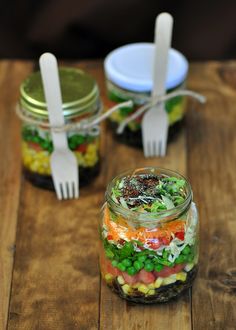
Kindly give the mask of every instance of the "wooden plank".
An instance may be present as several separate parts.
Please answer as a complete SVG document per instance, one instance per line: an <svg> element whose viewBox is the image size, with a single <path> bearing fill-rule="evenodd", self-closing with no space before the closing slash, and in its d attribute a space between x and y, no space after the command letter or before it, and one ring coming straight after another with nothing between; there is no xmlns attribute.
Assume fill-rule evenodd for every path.
<svg viewBox="0 0 236 330"><path fill-rule="evenodd" d="M161 159L144 160L141 151L133 149L117 143L113 140L109 130L102 137L102 171L98 179L90 186L81 190L81 198L77 201L70 201L58 202L53 193L34 188L28 183L23 181L17 238L17 243L10 309L9 329L98 329L110 329L111 324L117 329L121 328L125 329L126 320L130 319L129 328L136 328L143 325L153 327L158 323L171 328L175 323L178 329L190 329L191 323L190 299L188 293L181 298L178 303L160 306L153 311L154 307L130 306L114 295L103 285L101 289L100 310L99 309L99 297L100 291L99 272L97 262L97 245L98 241L97 226L97 219L99 215L99 209L102 204L106 183L115 175L127 168L148 165L168 166L185 174L186 168L185 133L180 134L176 143L169 146L169 154L165 160ZM101 96L105 96L104 83L104 78L101 67L95 62L87 62L78 64L96 77L101 89ZM144 319L140 312L141 308L145 315Z"/></svg>
<svg viewBox="0 0 236 330"><path fill-rule="evenodd" d="M98 223L99 209L102 204L105 184L103 169L98 179L91 185L82 189L79 200L63 201L58 201L54 193L33 187L30 183L23 181L17 238L17 246L14 269L10 310L9 329L87 329L97 329L99 317L99 300L100 284L97 249L98 239Z"/></svg>
<svg viewBox="0 0 236 330"><path fill-rule="evenodd" d="M1 61L0 66L0 121L1 125L0 136L0 152L1 156L0 167L0 176L1 180L0 189L0 245L1 243L0 252L0 329L6 329L11 284L13 263L14 259L15 237L20 189L20 182L21 178L20 174L21 168L20 160L19 135L19 122L16 117L14 110L18 97L18 88L21 81L25 76L30 68L30 64L19 62Z"/></svg>
<svg viewBox="0 0 236 330"><path fill-rule="evenodd" d="M236 115L235 111L236 97L236 62L218 63L192 64L189 84L192 89L197 90L206 95L208 100L204 108L190 110L187 117L188 139L188 171L194 194L199 209L201 225L200 230L201 248L199 273L193 289L192 303L193 309L193 330L200 330L205 329L212 330L224 329L233 330L236 326L236 247L235 243L236 231L236 211L235 207L236 193Z"/></svg>
<svg viewBox="0 0 236 330"><path fill-rule="evenodd" d="M98 325L99 285L97 258L97 226L98 208L101 202L99 188L99 182L93 187L96 192L91 196L90 189L84 189L79 200L59 202L53 193L34 188L25 181L22 193L22 206L20 210L17 237L17 247L15 261L9 324L9 329L97 329Z"/></svg>

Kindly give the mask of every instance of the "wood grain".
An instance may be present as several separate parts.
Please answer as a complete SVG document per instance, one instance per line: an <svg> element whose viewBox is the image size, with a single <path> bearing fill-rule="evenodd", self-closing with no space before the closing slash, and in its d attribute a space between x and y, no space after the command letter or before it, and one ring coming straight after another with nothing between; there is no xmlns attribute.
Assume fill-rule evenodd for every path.
<svg viewBox="0 0 236 330"><path fill-rule="evenodd" d="M0 329L5 329L7 323L8 309L10 293L15 244L15 236L18 212L20 188L20 182L21 178L20 173L21 170L19 140L19 122L16 118L14 110L18 95L19 85L22 79L26 76L30 66L29 64L22 65L19 61L12 64L8 61L2 61L0 64L0 119L1 126L0 135L0 153L1 157L0 168L0 176L1 180L0 187L0 242L1 246L0 251Z"/></svg>
<svg viewBox="0 0 236 330"><path fill-rule="evenodd" d="M193 291L192 302L193 312L193 330L200 330L205 329L212 330L224 329L231 330L236 329L236 247L235 243L236 231L236 211L235 207L236 195L236 114L235 110L236 98L236 62L223 64L218 63L192 64L189 84L192 89L198 90L207 96L207 103L204 108L192 109L187 115L188 159L188 173L199 209L201 224L200 236L201 240L200 269Z"/></svg>
<svg viewBox="0 0 236 330"><path fill-rule="evenodd" d="M144 159L141 151L117 143L105 124L102 128L101 150L102 166L101 173L93 184L81 190L80 200L59 202L53 193L36 188L22 178L20 172L19 131L19 123L11 109L17 100L19 83L28 74L33 66L28 62L0 62L0 125L1 151L0 174L2 182L0 186L0 245L0 329L4 329L7 319L10 298L8 329L37 329L41 330L80 329L122 330L131 329L179 329L188 330L235 329L236 319L235 305L236 301L236 248L234 242L236 235L236 211L235 207L236 193L236 61L222 63L212 62L192 64L188 83L189 87L207 96L208 102L203 108L193 102L189 103L186 125L174 142L169 144L167 158ZM160 166L170 168L187 175L190 180L198 207L201 221L200 234L201 241L200 270L192 291L188 291L177 301L162 305L144 306L128 303L113 294L100 279L98 263L98 240L97 223L99 216L99 210L104 200L105 187L112 177L127 169L141 166ZM98 83L106 107L106 101L102 63L94 60L70 64L84 69L95 77ZM13 277L11 284L15 237L16 231L16 248Z"/></svg>

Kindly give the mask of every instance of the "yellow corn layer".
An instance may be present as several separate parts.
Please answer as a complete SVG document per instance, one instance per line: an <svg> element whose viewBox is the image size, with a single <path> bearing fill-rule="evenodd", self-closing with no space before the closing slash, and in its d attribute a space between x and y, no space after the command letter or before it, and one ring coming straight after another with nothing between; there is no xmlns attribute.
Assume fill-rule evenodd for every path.
<svg viewBox="0 0 236 330"><path fill-rule="evenodd" d="M118 276L117 279L117 280L120 285L124 285L125 283L125 281L123 277L122 276Z"/></svg>
<svg viewBox="0 0 236 330"><path fill-rule="evenodd" d="M170 276L163 279L162 285L168 285L176 282L176 274L172 274L174 275L170 275Z"/></svg>
<svg viewBox="0 0 236 330"><path fill-rule="evenodd" d="M112 281L113 279L113 275L109 273L108 272L105 276L105 279L108 283Z"/></svg>
<svg viewBox="0 0 236 330"><path fill-rule="evenodd" d="M126 284L125 283L122 287L123 292L126 294L127 294L131 293L132 289L131 289L130 285Z"/></svg>
<svg viewBox="0 0 236 330"><path fill-rule="evenodd" d="M37 151L31 147L27 142L23 141L22 144L22 153L23 163L24 167L31 171L44 175L51 175L50 162L50 156L48 151L42 150ZM82 153L76 150L74 153L77 159L79 165L83 167L91 167L95 165L98 161L98 144L92 143L87 146L86 153Z"/></svg>
<svg viewBox="0 0 236 330"><path fill-rule="evenodd" d="M154 284L155 288L159 288L162 284L163 280L163 278L159 277L158 277L155 282Z"/></svg>
<svg viewBox="0 0 236 330"><path fill-rule="evenodd" d="M184 268L186 272L188 272L194 267L194 263L189 263L184 267L186 268Z"/></svg>
<svg viewBox="0 0 236 330"><path fill-rule="evenodd" d="M148 286L147 286L143 284L142 284L138 287L138 291L142 292L142 293L146 294L149 290Z"/></svg>
<svg viewBox="0 0 236 330"><path fill-rule="evenodd" d="M183 101L173 106L171 112L168 113L169 126L170 125L171 125L180 120L181 120L184 114L185 102L184 98ZM115 111L117 112L112 113L110 117L111 121L115 122L119 124L120 123L124 120L124 117L118 112L120 111ZM132 131L137 130L137 125L135 121L130 121L132 122L128 123L128 126Z"/></svg>
<svg viewBox="0 0 236 330"><path fill-rule="evenodd" d="M187 274L184 272L179 272L181 273L177 273L176 276L176 280L179 280L184 282L186 280Z"/></svg>
<svg viewBox="0 0 236 330"><path fill-rule="evenodd" d="M117 281L121 286L122 289L124 293L128 295L132 294L133 290L137 289L140 292L148 296L157 294L155 289L157 289L161 286L169 285L170 284L174 283L179 280L183 282L186 281L187 276L187 272L178 272L180 273L170 275L169 277L164 278L158 277L155 281L154 283L148 284L147 285L139 282L132 285L125 283L125 279L121 275L116 277ZM105 281L110 285L115 278L112 274L108 273L107 274L103 274Z"/></svg>
<svg viewBox="0 0 236 330"><path fill-rule="evenodd" d="M147 294L150 295L154 295L155 293L155 289L150 289Z"/></svg>

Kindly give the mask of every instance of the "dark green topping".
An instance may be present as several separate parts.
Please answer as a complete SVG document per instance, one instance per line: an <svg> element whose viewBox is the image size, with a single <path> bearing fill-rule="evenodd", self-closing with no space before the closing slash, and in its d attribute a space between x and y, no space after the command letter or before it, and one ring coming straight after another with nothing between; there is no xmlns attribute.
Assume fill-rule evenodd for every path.
<svg viewBox="0 0 236 330"><path fill-rule="evenodd" d="M185 201L187 193L186 192L186 181L183 179L175 177L170 177L163 175L147 174L149 175L138 175L128 176L116 181L115 185L112 189L112 198L115 202L128 209L135 211L157 213L161 211L171 209L181 204Z"/></svg>

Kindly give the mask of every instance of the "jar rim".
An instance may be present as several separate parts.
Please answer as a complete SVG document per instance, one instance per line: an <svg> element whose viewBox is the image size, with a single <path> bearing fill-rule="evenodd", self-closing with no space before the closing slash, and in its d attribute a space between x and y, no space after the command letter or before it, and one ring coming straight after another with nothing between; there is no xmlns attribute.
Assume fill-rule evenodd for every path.
<svg viewBox="0 0 236 330"><path fill-rule="evenodd" d="M144 167L142 168L132 169L123 172L112 179L108 185L105 194L106 200L109 205L118 213L127 218L131 218L130 221L137 223L143 222L148 223L162 222L165 218L168 221L172 220L180 215L191 205L192 199L192 191L191 186L187 178L181 174L175 171L166 168L158 167ZM159 212L145 212L135 211L128 209L117 203L112 199L111 194L112 188L117 180L126 176L133 173L136 174L142 174L139 172L143 172L143 174L153 174L153 171L157 171L159 175L160 174L164 174L170 176L170 175L179 178L183 179L185 181L186 185L187 194L185 200L180 204L168 210L164 210Z"/></svg>
<svg viewBox="0 0 236 330"><path fill-rule="evenodd" d="M153 87L153 68L154 60L155 44L148 42L139 42L137 43L127 44L113 50L107 55L104 61L104 68L107 79L111 81L120 87L135 92L150 92ZM166 83L166 89L172 89L182 83L186 79L189 65L185 56L180 51L170 47L168 57L168 67Z"/></svg>

